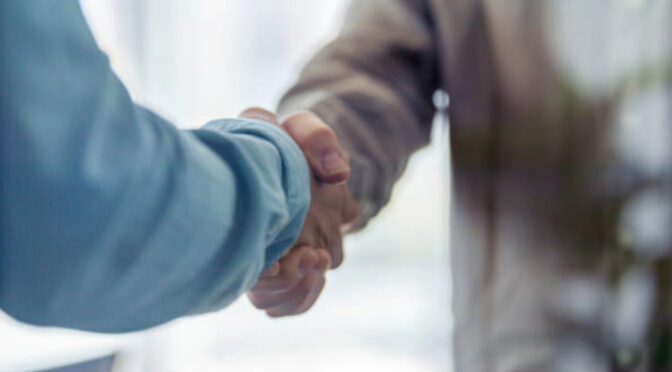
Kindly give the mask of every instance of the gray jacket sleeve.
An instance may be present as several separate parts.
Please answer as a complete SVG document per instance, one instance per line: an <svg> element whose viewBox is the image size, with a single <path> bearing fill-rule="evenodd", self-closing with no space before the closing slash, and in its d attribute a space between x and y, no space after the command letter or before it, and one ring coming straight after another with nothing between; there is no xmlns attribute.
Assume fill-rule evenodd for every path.
<svg viewBox="0 0 672 372"><path fill-rule="evenodd" d="M390 197L393 184L401 175L411 154L428 143L434 109L432 98L438 84L435 42L431 17L424 0L358 0L352 4L340 35L317 54L305 68L296 84L287 93L279 105L279 112L286 115L299 110L309 110L316 113L335 130L350 159L353 171L349 186L359 205L360 214L354 226L359 229L386 204Z"/></svg>

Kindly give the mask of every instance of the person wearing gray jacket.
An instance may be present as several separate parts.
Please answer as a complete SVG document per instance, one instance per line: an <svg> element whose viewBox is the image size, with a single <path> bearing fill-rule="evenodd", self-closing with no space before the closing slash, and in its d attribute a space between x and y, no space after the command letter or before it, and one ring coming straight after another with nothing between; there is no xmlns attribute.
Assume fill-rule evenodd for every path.
<svg viewBox="0 0 672 372"><path fill-rule="evenodd" d="M352 174L347 186L360 207L354 229L361 229L388 201L395 181L400 178L410 156L429 142L432 120L437 111L432 99L437 91L448 93L453 182L451 233L456 370L473 372L577 370L577 365L595 371L654 360L651 353L636 354L656 335L650 332L651 319L663 301L627 301L641 317L631 320L625 312L606 308L604 304L650 292L655 300L658 263L669 259L672 198L672 152L668 149L672 134L672 49L669 37L672 26L672 2L574 1L396 0L354 0L340 35L315 55L278 106L281 114L309 111L304 120L326 123L334 130L350 159Z"/></svg>

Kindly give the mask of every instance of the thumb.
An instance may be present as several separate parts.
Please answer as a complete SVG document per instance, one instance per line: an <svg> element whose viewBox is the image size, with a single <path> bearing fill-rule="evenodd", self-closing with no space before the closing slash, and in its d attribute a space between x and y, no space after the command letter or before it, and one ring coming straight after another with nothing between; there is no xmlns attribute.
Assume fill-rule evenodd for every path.
<svg viewBox="0 0 672 372"><path fill-rule="evenodd" d="M346 182L350 175L351 170L343 151L333 130L316 115L309 112L302 112L289 116L282 124L285 129L303 151L310 166L312 171L320 181L331 184L340 184Z"/></svg>

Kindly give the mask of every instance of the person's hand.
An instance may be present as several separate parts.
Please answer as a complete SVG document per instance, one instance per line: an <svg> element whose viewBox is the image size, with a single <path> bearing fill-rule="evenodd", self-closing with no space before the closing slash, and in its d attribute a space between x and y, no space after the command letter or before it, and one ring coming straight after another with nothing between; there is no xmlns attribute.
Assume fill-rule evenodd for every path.
<svg viewBox="0 0 672 372"><path fill-rule="evenodd" d="M300 314L308 310L315 302L324 286L326 271L329 267L334 268L340 265L343 259L342 240L342 230L355 218L357 211L356 204L344 184L350 173L350 168L334 133L321 119L310 113L298 113L287 118L281 127L296 141L303 151L314 177L311 181L311 204L303 228L297 241L282 259L264 271L248 294L252 304L274 317ZM253 108L244 111L241 116L265 121L277 125L275 115L263 109Z"/></svg>
<svg viewBox="0 0 672 372"><path fill-rule="evenodd" d="M308 246L295 246L287 252L283 258L265 270L259 277L256 284L248 293L248 297L253 305L259 309L266 311L267 315L274 317L296 315L306 312L317 300L326 282L326 272L330 265L331 260L327 251L318 249Z"/></svg>
<svg viewBox="0 0 672 372"><path fill-rule="evenodd" d="M320 249L327 249L331 257L331 268L336 268L343 262L342 233L357 216L357 205L345 184L350 174L350 167L333 130L316 115L309 112L301 112L290 116L283 121L282 126L302 149L315 177L311 182L311 204L301 233L296 243L298 245L307 245Z"/></svg>

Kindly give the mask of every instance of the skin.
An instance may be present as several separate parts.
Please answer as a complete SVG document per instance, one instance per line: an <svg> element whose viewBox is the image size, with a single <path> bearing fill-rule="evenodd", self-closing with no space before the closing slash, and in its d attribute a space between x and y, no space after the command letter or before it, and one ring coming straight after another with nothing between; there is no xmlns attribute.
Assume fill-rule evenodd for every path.
<svg viewBox="0 0 672 372"><path fill-rule="evenodd" d="M313 176L311 180L311 203L301 232L297 240L281 259L263 272L259 277L257 282L248 293L248 297L254 306L265 311L270 317L281 317L301 314L309 310L317 300L326 283L326 272L339 266L343 262L342 234L357 215L357 206L345 184L350 174L350 167L334 132L317 116L309 112L302 112L289 116L280 124L274 114L261 108L251 108L244 111L240 116L264 121L279 126L292 137L303 151Z"/></svg>

